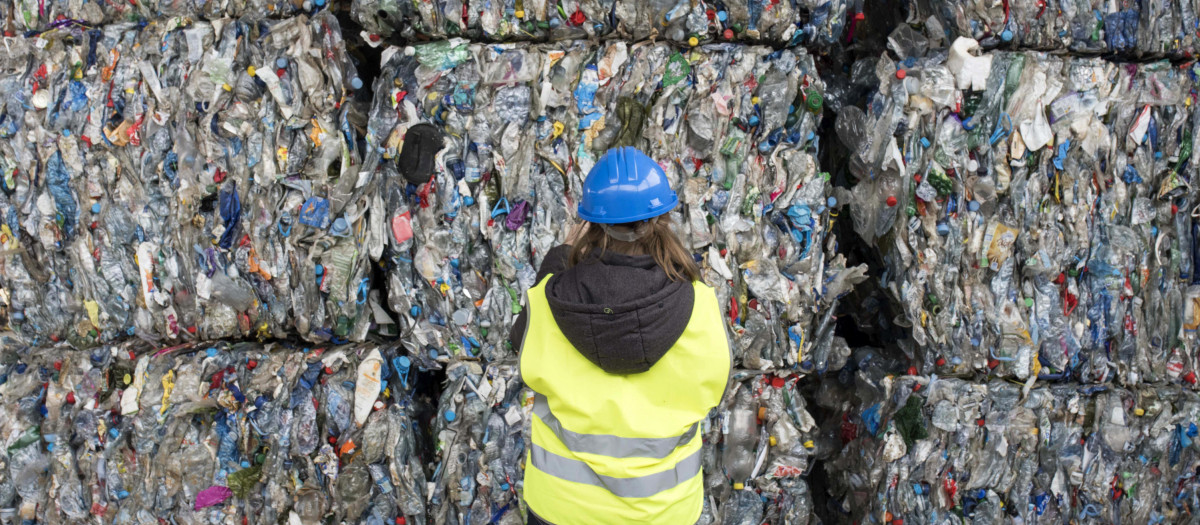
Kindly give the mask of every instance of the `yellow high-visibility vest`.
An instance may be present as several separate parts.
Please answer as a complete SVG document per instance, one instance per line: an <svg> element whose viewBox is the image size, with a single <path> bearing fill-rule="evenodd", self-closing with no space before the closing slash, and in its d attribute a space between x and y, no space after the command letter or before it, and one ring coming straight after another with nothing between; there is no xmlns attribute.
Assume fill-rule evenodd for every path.
<svg viewBox="0 0 1200 525"><path fill-rule="evenodd" d="M525 384L536 393L532 422L532 448L526 460L523 495L531 513L556 525L637 523L685 525L697 522L703 506L700 423L720 401L729 380L731 356L725 327L714 291L702 283L694 283L695 298L690 322L672 348L646 372L626 375L609 374L578 352L563 334L550 311L545 292L547 278L527 292L528 323L521 347L520 370Z"/></svg>

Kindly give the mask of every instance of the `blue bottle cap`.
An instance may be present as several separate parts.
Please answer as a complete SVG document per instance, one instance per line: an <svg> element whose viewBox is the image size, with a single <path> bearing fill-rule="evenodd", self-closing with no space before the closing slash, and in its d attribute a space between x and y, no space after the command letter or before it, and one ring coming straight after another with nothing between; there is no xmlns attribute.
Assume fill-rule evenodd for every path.
<svg viewBox="0 0 1200 525"><path fill-rule="evenodd" d="M218 353L218 351L214 348L211 347L206 350L206 353L207 357L215 357Z"/></svg>
<svg viewBox="0 0 1200 525"><path fill-rule="evenodd" d="M832 208L836 206L838 201L837 201L836 197L832 196L830 196L827 200L827 207Z"/></svg>
<svg viewBox="0 0 1200 525"><path fill-rule="evenodd" d="M242 461L240 464L242 468L248 468L250 467L250 463L246 461Z"/></svg>
<svg viewBox="0 0 1200 525"><path fill-rule="evenodd" d="M939 223L937 226L937 231L940 236L945 236L949 235L950 231L950 227L945 223Z"/></svg>
<svg viewBox="0 0 1200 525"><path fill-rule="evenodd" d="M451 422L455 421L456 417L456 415L454 411L450 410L446 410L444 413L444 417L446 421Z"/></svg>
<svg viewBox="0 0 1200 525"><path fill-rule="evenodd" d="M314 4L319 7L323 7L326 3L326 0L314 0Z"/></svg>
<svg viewBox="0 0 1200 525"><path fill-rule="evenodd" d="M350 83L352 88L357 90L363 88L363 81L358 77L356 76L351 79Z"/></svg>
<svg viewBox="0 0 1200 525"><path fill-rule="evenodd" d="M283 68L287 67L288 63L287 59L283 57L279 57L281 58L277 58L276 63L277 68Z"/></svg>
<svg viewBox="0 0 1200 525"><path fill-rule="evenodd" d="M752 126L756 126L758 124L759 120L759 118L755 115L751 115L748 120L748 124Z"/></svg>
<svg viewBox="0 0 1200 525"><path fill-rule="evenodd" d="M968 203L968 209L973 212L979 210L980 206L981 206L979 202L973 200Z"/></svg>
<svg viewBox="0 0 1200 525"><path fill-rule="evenodd" d="M406 371L410 368L411 364L411 360L406 356L402 356L398 358L399 367L402 371Z"/></svg>
<svg viewBox="0 0 1200 525"><path fill-rule="evenodd" d="M128 497L129 497L130 493L125 490L121 490L117 495L119 499L124 499Z"/></svg>
<svg viewBox="0 0 1200 525"><path fill-rule="evenodd" d="M716 15L718 20L722 22L726 21L728 16L726 11L722 10L718 11Z"/></svg>
<svg viewBox="0 0 1200 525"><path fill-rule="evenodd" d="M325 270L322 264L316 264L315 267L315 274L318 276L324 275Z"/></svg>
<svg viewBox="0 0 1200 525"><path fill-rule="evenodd" d="M438 351L435 349L431 349L430 348L429 353L431 359L437 359L439 355Z"/></svg>
<svg viewBox="0 0 1200 525"><path fill-rule="evenodd" d="M1001 36L1002 41L1006 42L1010 42L1013 38L1013 34L1012 31L1005 29L1007 30L1002 31Z"/></svg>
<svg viewBox="0 0 1200 525"><path fill-rule="evenodd" d="M92 214L93 213L99 213L101 210L101 205L98 203L94 203L91 207Z"/></svg>

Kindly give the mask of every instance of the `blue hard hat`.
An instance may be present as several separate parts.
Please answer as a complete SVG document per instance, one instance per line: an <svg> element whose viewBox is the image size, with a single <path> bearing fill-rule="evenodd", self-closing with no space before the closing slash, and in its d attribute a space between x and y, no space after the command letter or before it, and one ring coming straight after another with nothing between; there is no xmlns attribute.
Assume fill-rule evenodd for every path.
<svg viewBox="0 0 1200 525"><path fill-rule="evenodd" d="M667 213L678 204L678 196L670 186L665 173L655 161L634 147L622 147L607 151L593 167L584 182L581 201L578 207L578 216L588 222L604 224L618 224L634 222L652 218Z"/></svg>

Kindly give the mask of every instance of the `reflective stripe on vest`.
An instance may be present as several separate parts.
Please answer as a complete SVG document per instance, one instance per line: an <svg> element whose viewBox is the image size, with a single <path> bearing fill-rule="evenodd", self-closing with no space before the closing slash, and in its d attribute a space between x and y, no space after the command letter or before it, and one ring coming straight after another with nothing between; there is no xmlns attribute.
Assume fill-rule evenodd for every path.
<svg viewBox="0 0 1200 525"><path fill-rule="evenodd" d="M549 276L526 293L528 322L519 359L522 378L534 394L531 424L532 448L526 459L524 499L532 513L555 525L590 524L601 525L633 523L668 525L696 522L704 505L699 423L719 403L728 381L731 357L725 326L714 291L702 283L694 283L695 298L691 318L673 347L646 372L624 375L607 373L587 359L565 337L551 313L544 288ZM600 318L593 329L604 330Z"/></svg>
<svg viewBox="0 0 1200 525"><path fill-rule="evenodd" d="M612 435L596 434L581 434L565 429L551 411L545 396L535 393L534 413L546 426L550 428L563 444L573 451L620 458L628 458L641 457L661 459L667 457L679 447L684 446L694 438L699 424L694 424L683 434L677 437L661 438L629 438Z"/></svg>
<svg viewBox="0 0 1200 525"><path fill-rule="evenodd" d="M700 450L696 451L675 465L673 469L634 478L618 478L600 475L584 462L559 456L547 451L535 443L532 447L530 459L533 465L543 472L568 481L603 487L616 496L628 498L640 498L649 497L674 487L690 479L699 474L701 465Z"/></svg>

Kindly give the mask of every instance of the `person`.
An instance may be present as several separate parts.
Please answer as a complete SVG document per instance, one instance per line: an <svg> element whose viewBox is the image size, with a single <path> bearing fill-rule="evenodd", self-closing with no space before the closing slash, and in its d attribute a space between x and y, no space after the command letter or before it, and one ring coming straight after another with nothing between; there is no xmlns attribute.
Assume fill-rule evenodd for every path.
<svg viewBox="0 0 1200 525"><path fill-rule="evenodd" d="M519 367L524 382L535 394L531 424L532 442L524 474L524 496L529 512L529 523L558 525L619 523L690 524L698 521L703 505L700 422L719 404L730 379L731 355L725 326L714 290L702 283L694 258L673 232L669 213L679 202L661 167L643 152L627 147L608 151L588 173L577 212L583 223L572 231L567 243L546 253L535 286L526 293L526 307L514 322L509 341L520 350Z"/></svg>

